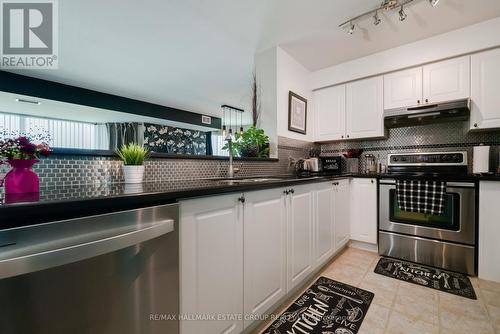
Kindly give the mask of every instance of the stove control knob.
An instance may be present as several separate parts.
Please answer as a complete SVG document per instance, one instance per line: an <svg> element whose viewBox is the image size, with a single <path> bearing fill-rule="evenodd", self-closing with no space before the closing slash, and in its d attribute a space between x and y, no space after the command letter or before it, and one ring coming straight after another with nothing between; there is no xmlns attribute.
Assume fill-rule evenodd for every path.
<svg viewBox="0 0 500 334"><path fill-rule="evenodd" d="M391 159L395 162L398 162L399 160L399 158L398 157L394 157Z"/></svg>

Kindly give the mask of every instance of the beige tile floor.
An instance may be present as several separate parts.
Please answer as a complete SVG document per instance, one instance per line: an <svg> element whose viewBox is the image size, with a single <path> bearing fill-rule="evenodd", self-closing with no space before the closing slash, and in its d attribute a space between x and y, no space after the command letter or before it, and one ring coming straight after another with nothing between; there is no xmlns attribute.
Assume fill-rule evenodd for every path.
<svg viewBox="0 0 500 334"><path fill-rule="evenodd" d="M348 248L317 276L323 276L373 292L375 296L361 327L359 333L364 334L373 334L384 333L393 334L400 333L409 334L418 333L422 334L433 333L473 334L492 333L500 334L500 283L490 282L471 277L471 281L477 294L478 300L473 300L404 282L377 274L373 272L379 258L378 254L353 248ZM283 305L283 309L278 312L283 311L289 305Z"/></svg>

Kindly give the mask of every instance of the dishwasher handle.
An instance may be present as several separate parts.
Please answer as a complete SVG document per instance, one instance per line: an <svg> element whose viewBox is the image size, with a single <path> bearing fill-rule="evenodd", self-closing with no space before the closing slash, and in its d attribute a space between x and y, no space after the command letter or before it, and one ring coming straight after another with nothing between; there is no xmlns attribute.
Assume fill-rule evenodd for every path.
<svg viewBox="0 0 500 334"><path fill-rule="evenodd" d="M60 240L44 240L38 245L23 246L19 251L15 249L17 244L2 247L3 251L9 250L13 256L0 258L0 279L16 276L84 260L101 255L114 252L124 248L139 244L174 231L175 229L175 219L163 219L134 225L128 225L126 229L122 227L118 228L114 227L107 230L97 231L105 237L99 238L89 239L89 234L80 237L76 236L68 239L69 241L61 244ZM42 250L30 252L30 249L37 250ZM50 247L51 242L56 246ZM9 249L14 247L14 251Z"/></svg>

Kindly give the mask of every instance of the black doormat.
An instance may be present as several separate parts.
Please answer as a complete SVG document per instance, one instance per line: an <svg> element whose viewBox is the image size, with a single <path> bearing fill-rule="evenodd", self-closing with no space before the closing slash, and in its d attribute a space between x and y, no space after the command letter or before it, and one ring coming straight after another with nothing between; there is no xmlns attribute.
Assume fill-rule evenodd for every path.
<svg viewBox="0 0 500 334"><path fill-rule="evenodd" d="M321 277L304 293L265 330L261 334L285 334L289 333L312 334L353 334L357 333L372 301L374 294L370 292L323 277Z"/></svg>
<svg viewBox="0 0 500 334"><path fill-rule="evenodd" d="M472 299L477 299L474 289L469 279L466 275L437 268L422 265L397 259L387 258L381 258L378 263L374 271L375 273L390 277L411 283L431 288L456 295Z"/></svg>

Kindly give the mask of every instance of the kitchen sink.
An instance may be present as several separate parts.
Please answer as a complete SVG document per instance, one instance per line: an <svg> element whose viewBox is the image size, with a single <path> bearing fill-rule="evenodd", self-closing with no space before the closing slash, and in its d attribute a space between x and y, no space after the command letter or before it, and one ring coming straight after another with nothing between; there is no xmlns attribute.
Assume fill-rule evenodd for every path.
<svg viewBox="0 0 500 334"><path fill-rule="evenodd" d="M257 178L236 178L230 179L232 178L224 179L213 179L213 181L226 184L244 184L253 183L266 182L279 181L283 180L282 178L272 177L259 177Z"/></svg>

